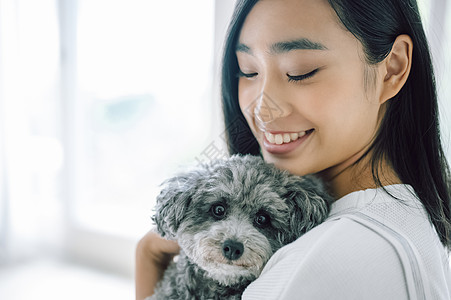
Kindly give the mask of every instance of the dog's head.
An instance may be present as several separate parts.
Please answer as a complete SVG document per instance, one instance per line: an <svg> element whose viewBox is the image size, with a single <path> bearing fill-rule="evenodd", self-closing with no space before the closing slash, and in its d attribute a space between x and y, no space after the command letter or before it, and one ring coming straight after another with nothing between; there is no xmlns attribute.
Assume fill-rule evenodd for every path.
<svg viewBox="0 0 451 300"><path fill-rule="evenodd" d="M181 247L189 258L208 273L214 279L226 285L232 285L243 279L253 280L259 275L264 265L277 249L293 241L307 231L321 222L327 217L328 205L331 201L320 181L310 176L299 177L290 174L266 163L260 157L235 155L226 160L218 160L198 169L178 175L166 181L163 189L157 199L156 213L153 218L161 235L171 239L177 239Z"/></svg>

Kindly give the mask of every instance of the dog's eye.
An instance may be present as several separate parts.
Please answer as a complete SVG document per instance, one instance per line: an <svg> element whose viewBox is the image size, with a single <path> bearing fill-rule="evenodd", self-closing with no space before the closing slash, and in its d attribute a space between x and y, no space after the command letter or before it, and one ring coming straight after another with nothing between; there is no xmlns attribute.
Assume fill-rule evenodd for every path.
<svg viewBox="0 0 451 300"><path fill-rule="evenodd" d="M265 227L270 224L270 217L265 213L259 213L256 215L255 222L258 227Z"/></svg>
<svg viewBox="0 0 451 300"><path fill-rule="evenodd" d="M214 217L220 219L224 218L225 214L226 211L224 206L221 204L216 204L211 207L211 211Z"/></svg>

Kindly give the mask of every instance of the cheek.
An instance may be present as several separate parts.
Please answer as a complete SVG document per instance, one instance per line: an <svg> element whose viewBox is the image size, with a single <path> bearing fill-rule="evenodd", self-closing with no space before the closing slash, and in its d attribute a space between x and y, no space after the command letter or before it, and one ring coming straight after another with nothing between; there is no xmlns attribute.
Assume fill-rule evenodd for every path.
<svg viewBox="0 0 451 300"><path fill-rule="evenodd" d="M260 94L257 88L256 89L256 84L251 84L253 83L248 81L250 80L240 79L238 85L238 93L239 105L242 112L247 122L253 131L255 131L253 120L254 110L257 103L257 100Z"/></svg>
<svg viewBox="0 0 451 300"><path fill-rule="evenodd" d="M253 112L253 108L255 107L256 101L255 101L258 97L259 96L259 92L257 88L256 89L256 84L249 80L244 79L240 79L238 83L238 94L239 104L242 112L245 114L245 112Z"/></svg>
<svg viewBox="0 0 451 300"><path fill-rule="evenodd" d="M377 132L377 109L373 106L369 105L368 100L364 97L356 95L349 95L348 99L336 99L338 103L331 103L330 107L334 108L322 113L319 127L317 149L322 149L318 153L329 157L330 164L333 165L345 160L359 152L369 145Z"/></svg>
<svg viewBox="0 0 451 300"><path fill-rule="evenodd" d="M325 79L319 84L306 89L304 97L306 100L302 105L310 119L314 120L319 129L327 129L329 134L342 137L347 131L356 132L372 132L377 124L377 118L380 106L378 102L374 99L367 97L363 84L362 74L356 71L354 76L331 76L330 80Z"/></svg>

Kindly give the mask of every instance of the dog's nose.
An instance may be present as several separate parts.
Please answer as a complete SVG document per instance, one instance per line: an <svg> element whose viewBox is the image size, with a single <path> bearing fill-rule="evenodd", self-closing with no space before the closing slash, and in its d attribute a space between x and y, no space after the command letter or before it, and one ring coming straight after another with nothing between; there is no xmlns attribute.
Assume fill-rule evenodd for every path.
<svg viewBox="0 0 451 300"><path fill-rule="evenodd" d="M231 240L227 240L223 243L222 250L223 254L227 259L232 260L236 260L242 256L244 249L244 247L242 243L235 241Z"/></svg>

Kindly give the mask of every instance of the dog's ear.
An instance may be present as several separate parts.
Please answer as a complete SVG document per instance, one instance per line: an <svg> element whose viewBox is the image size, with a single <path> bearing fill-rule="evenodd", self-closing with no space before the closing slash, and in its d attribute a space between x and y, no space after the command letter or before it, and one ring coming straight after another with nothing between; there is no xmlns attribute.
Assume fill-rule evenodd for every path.
<svg viewBox="0 0 451 300"><path fill-rule="evenodd" d="M289 221L290 233L286 242L290 242L296 239L312 228L324 221L328 217L329 207L332 202L332 197L328 194L324 185L320 180L310 175L301 177L292 175L287 179L288 181L285 187L287 188L287 194L284 196L288 205L292 213Z"/></svg>
<svg viewBox="0 0 451 300"><path fill-rule="evenodd" d="M157 226L157 231L162 236L171 239L175 238L179 226L185 215L193 196L195 193L201 180L203 173L201 170L195 170L193 171L180 174L165 181L160 185L164 187L163 188L157 197L156 202L155 213L152 219Z"/></svg>

